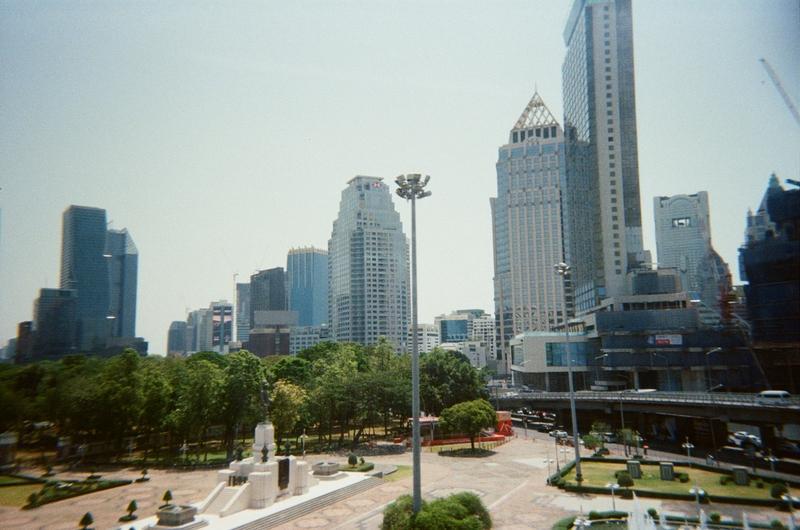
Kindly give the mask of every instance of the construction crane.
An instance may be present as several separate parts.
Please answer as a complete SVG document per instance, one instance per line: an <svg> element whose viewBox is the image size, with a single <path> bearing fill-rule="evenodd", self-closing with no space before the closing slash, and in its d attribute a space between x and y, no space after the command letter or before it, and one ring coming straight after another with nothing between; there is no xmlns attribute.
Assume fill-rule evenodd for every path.
<svg viewBox="0 0 800 530"><path fill-rule="evenodd" d="M774 70L769 62L764 58L760 58L759 60L770 77L773 83L788 107L793 117L800 127L800 114L797 108L792 101L790 97L784 89L780 80L777 74Z"/></svg>

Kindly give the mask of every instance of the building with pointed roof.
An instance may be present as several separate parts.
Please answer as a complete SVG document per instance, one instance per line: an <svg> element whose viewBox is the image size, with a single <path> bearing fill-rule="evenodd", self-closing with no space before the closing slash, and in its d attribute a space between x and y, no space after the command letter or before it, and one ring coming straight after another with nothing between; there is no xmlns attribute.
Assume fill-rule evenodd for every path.
<svg viewBox="0 0 800 530"><path fill-rule="evenodd" d="M508 142L500 147L496 166L497 180L497 196L490 199L493 219L495 316L497 333L496 340L498 373L508 373L510 358L508 345L511 338L526 331L550 331L564 319L565 295L561 278L553 272L553 265L564 260L564 233L562 223L564 215L562 196L564 181L564 138L562 129L537 92L533 96L509 133ZM571 307L572 301L568 297L566 306Z"/></svg>

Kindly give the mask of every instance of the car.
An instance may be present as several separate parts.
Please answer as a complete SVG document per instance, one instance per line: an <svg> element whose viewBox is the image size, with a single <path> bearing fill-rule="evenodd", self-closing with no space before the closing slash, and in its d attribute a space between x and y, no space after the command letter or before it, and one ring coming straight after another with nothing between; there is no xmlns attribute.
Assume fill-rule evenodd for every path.
<svg viewBox="0 0 800 530"><path fill-rule="evenodd" d="M767 404L783 404L788 403L791 396L790 393L784 390L767 390L760 392L757 396L757 400L762 403Z"/></svg>
<svg viewBox="0 0 800 530"><path fill-rule="evenodd" d="M760 437L745 431L736 431L728 436L728 442L738 447L742 447L750 445L759 448L763 445Z"/></svg>
<svg viewBox="0 0 800 530"><path fill-rule="evenodd" d="M559 439L568 437L568 433L566 431L560 430L553 430L549 432L549 436L552 437Z"/></svg>
<svg viewBox="0 0 800 530"><path fill-rule="evenodd" d="M786 439L781 439L776 442L775 447L775 452L778 456L782 456L790 458L800 458L800 444Z"/></svg>

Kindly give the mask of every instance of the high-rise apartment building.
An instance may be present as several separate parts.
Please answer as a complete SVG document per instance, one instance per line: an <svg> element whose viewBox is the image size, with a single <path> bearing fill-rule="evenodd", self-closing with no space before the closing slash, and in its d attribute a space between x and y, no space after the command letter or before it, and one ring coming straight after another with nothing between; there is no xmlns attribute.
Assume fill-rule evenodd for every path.
<svg viewBox="0 0 800 530"><path fill-rule="evenodd" d="M288 254L287 263L288 303L290 310L298 312L299 317L298 326L320 326L328 323L328 254L326 250L308 247L304 248L291 249Z"/></svg>
<svg viewBox="0 0 800 530"><path fill-rule="evenodd" d="M627 272L648 259L643 250L638 168L631 0L575 0L564 33L567 51L562 70L562 82L564 113L564 134L566 142L566 171L564 231L566 260L572 267L571 281L577 312L597 307L602 299L625 294Z"/></svg>
<svg viewBox="0 0 800 530"><path fill-rule="evenodd" d="M417 337L420 353L428 353L441 344L440 338L440 334L438 326L434 324L419 323L417 330ZM411 346L411 342L413 339L413 333L412 326L409 326L408 335L408 339L409 349Z"/></svg>
<svg viewBox="0 0 800 530"><path fill-rule="evenodd" d="M398 212L394 208L389 187L376 177L357 176L350 180L342 193L338 217L333 224L332 234L328 244L329 272L329 325L333 339L340 341L350 341L368 345L376 343L380 337L385 337L400 349L405 349L409 320L409 250Z"/></svg>
<svg viewBox="0 0 800 530"><path fill-rule="evenodd" d="M236 340L242 343L248 342L251 327L250 300L250 283L236 283Z"/></svg>
<svg viewBox="0 0 800 530"><path fill-rule="evenodd" d="M687 195L662 196L654 198L654 213L656 233L657 257L659 266L674 268L679 271L684 290L690 292L693 298L700 299L709 308L716 310L719 306L720 298L729 282L727 266L713 248L711 242L710 218L708 196L707 192L701 191L695 194Z"/></svg>
<svg viewBox="0 0 800 530"><path fill-rule="evenodd" d="M563 131L539 95L535 93L509 134L508 143L500 147L496 166L497 178L497 197L490 199L493 219L495 312L497 347L500 359L498 369L500 373L507 373L508 345L511 338L525 331L548 331L563 319L564 293L562 281L554 272L553 265L564 260L562 188L565 176L565 153Z"/></svg>
<svg viewBox="0 0 800 530"><path fill-rule="evenodd" d="M286 274L282 267L274 268L263 270L251 276L250 281L250 322L251 330L255 325L255 311L286 311L288 308L286 287Z"/></svg>
<svg viewBox="0 0 800 530"><path fill-rule="evenodd" d="M135 337L138 265L138 251L133 240L126 229L120 230L107 230L106 257L108 261L110 285L109 291L110 301L108 316L111 321L111 334L115 337Z"/></svg>
<svg viewBox="0 0 800 530"><path fill-rule="evenodd" d="M60 289L77 290L76 314L78 347L81 352L104 347L107 339L112 333L113 319L109 319L110 299L109 264L106 255L106 213L104 209L78 206L72 205L63 213L63 226Z"/></svg>

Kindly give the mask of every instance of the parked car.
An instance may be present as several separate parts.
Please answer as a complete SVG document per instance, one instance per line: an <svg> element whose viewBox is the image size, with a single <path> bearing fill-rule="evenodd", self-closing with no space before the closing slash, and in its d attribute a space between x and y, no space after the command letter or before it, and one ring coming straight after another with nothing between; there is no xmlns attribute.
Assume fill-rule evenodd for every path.
<svg viewBox="0 0 800 530"><path fill-rule="evenodd" d="M548 433L550 437L559 438L565 438L569 435L566 431L555 429L557 430L552 430Z"/></svg>

